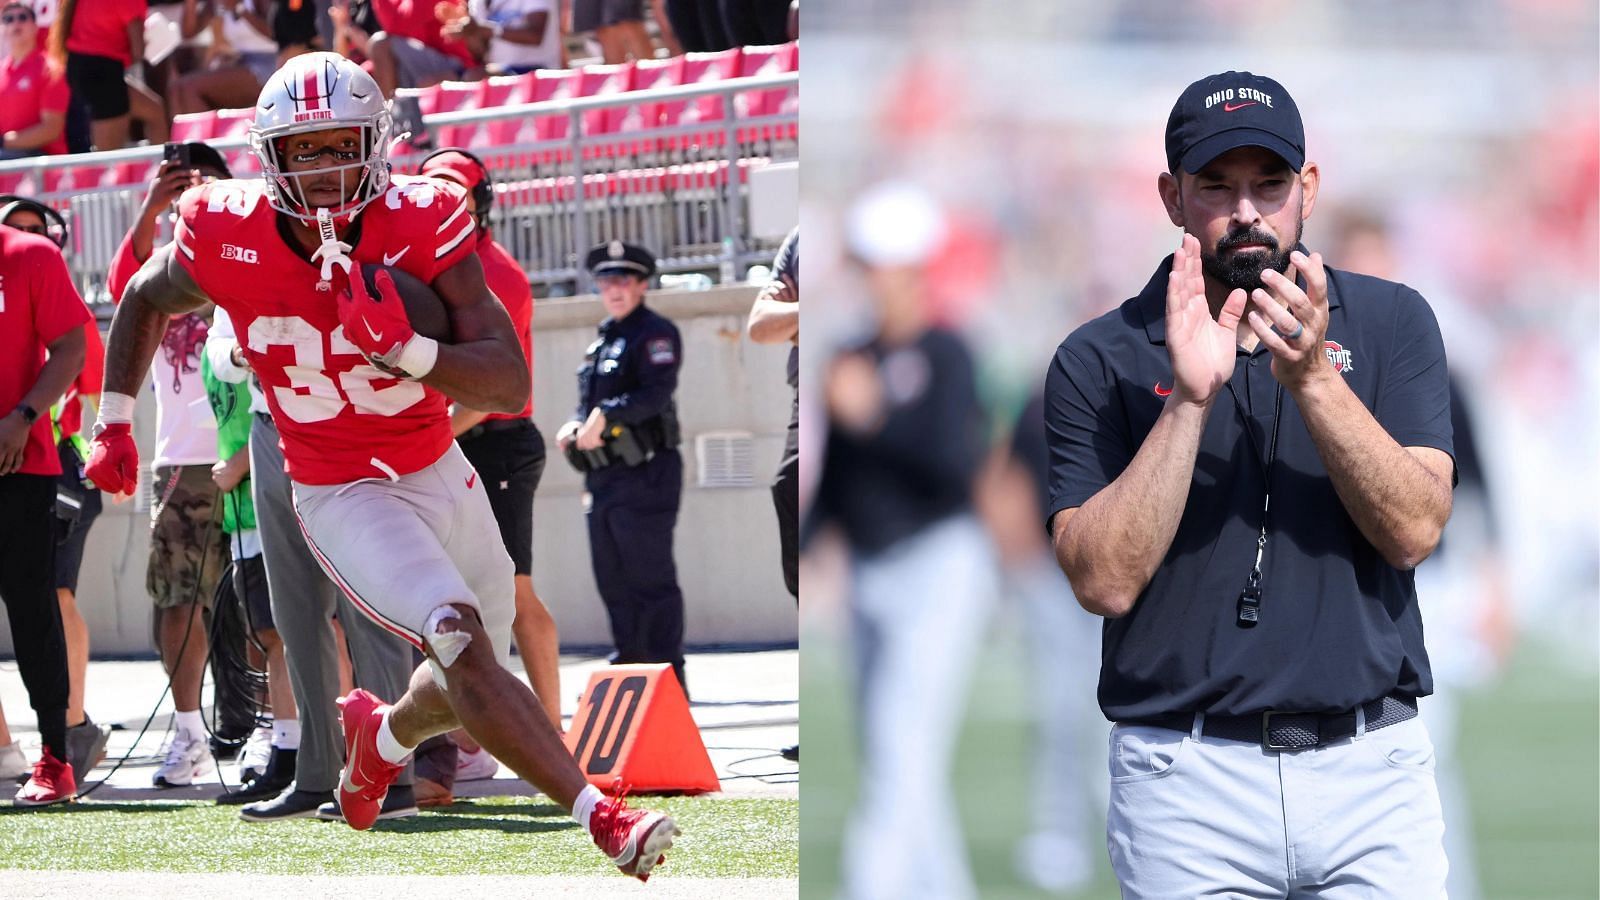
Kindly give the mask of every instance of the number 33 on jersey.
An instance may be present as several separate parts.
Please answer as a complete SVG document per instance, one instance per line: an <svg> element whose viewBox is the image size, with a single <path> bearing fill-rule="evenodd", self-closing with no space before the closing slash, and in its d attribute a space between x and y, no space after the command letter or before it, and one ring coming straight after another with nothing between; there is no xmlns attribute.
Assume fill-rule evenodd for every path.
<svg viewBox="0 0 1600 900"><path fill-rule="evenodd" d="M282 437L288 472L295 481L307 484L335 484L373 477L396 477L430 466L452 442L445 396L421 383L391 377L371 365L343 332L332 287L321 279L320 271L282 236L260 180L223 180L192 188L181 197L175 238L177 258L201 289L230 315L237 328L245 356L259 378ZM461 188L433 179L397 175L382 199L367 205L343 240L353 245L350 255L356 262L393 265L427 283L475 251L474 225Z"/></svg>

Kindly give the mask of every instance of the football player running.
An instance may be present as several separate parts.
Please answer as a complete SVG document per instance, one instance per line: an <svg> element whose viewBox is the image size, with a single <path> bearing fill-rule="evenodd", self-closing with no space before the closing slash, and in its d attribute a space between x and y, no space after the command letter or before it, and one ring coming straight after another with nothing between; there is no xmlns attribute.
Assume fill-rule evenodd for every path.
<svg viewBox="0 0 1600 900"><path fill-rule="evenodd" d="M372 827L390 785L418 743L458 727L573 815L622 872L645 880L679 831L669 816L626 807L588 784L531 690L508 671L514 576L482 485L452 439L446 396L478 410L520 410L530 389L529 372L507 314L487 287L474 249L475 225L460 188L442 181L391 175L387 156L392 118L374 80L336 53L311 53L292 58L266 82L249 137L265 178L211 182L183 194L173 241L155 252L130 282L113 322L107 349L105 387L87 472L105 491L132 489L139 461L130 429L134 400L168 317L212 300L230 314L278 425L302 529L324 568L365 614L426 652L405 694L391 707L359 688L341 701L347 758L338 796L342 815L357 830ZM451 344L414 333L390 276L379 271L369 291L361 264L399 267L432 287L448 310Z"/></svg>

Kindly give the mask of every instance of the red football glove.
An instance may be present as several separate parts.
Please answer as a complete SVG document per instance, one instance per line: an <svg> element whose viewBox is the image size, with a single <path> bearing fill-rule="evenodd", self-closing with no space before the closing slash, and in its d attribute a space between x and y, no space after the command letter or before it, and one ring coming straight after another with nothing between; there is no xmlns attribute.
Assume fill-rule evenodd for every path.
<svg viewBox="0 0 1600 900"><path fill-rule="evenodd" d="M395 369L402 351L415 335L399 295L388 272L380 270L374 279L379 295L375 297L369 293L359 264L352 264L347 280L348 288L338 296L338 312L346 337L370 360Z"/></svg>
<svg viewBox="0 0 1600 900"><path fill-rule="evenodd" d="M84 474L104 491L115 494L132 494L137 486L137 474L139 466L138 451L128 423L108 424L93 437Z"/></svg>

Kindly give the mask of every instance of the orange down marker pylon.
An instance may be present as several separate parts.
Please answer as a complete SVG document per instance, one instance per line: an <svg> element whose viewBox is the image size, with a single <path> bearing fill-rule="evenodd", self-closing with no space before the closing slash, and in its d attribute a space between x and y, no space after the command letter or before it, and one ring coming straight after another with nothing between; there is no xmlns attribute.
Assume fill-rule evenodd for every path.
<svg viewBox="0 0 1600 900"><path fill-rule="evenodd" d="M697 793L720 790L720 785L679 682L669 664L634 664L605 667L593 673L564 739L588 781L603 791L610 791L618 777L629 792L676 792Z"/></svg>

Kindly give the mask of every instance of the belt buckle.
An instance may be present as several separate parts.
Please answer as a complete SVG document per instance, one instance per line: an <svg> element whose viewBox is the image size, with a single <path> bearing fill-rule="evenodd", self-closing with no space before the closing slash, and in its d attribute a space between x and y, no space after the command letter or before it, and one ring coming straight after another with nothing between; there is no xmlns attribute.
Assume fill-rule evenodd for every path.
<svg viewBox="0 0 1600 900"><path fill-rule="evenodd" d="M1292 711L1284 711L1270 710L1262 713L1262 725L1261 744L1264 749L1277 751L1286 750L1300 750L1309 748L1291 744L1284 744L1274 743L1271 738L1271 724L1273 716L1302 716L1306 714ZM1321 746L1321 724L1319 719L1316 724L1317 742L1308 746L1313 747Z"/></svg>

